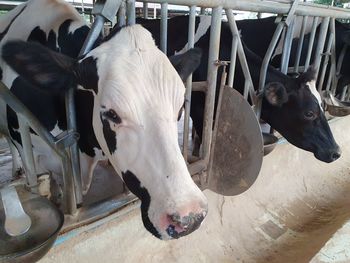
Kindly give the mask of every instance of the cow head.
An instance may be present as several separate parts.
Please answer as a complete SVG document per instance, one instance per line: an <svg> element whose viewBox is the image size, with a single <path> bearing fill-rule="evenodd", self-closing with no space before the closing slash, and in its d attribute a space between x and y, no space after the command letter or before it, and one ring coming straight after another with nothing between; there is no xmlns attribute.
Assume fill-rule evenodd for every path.
<svg viewBox="0 0 350 263"><path fill-rule="evenodd" d="M173 58L174 66L170 63L168 58L156 47L150 33L138 25L123 28L80 60L76 60L51 51L37 44L15 41L5 44L2 51L4 60L23 77L37 87L55 92L61 92L69 86L79 84L78 88L90 91L94 97L92 122L95 135L101 147L130 190L142 200L141 208L143 223L147 230L157 237L163 239L179 238L190 233L198 228L207 213L207 202L204 195L191 179L177 141L177 118L184 102L184 89L183 81L199 64L201 52L197 50L191 50L180 57Z"/></svg>
<svg viewBox="0 0 350 263"><path fill-rule="evenodd" d="M326 162L332 162L340 157L340 150L334 139L331 131L321 106L321 98L315 87L316 79L316 73L311 66L308 71L296 78L293 78L280 74L273 73L275 80L266 84L264 94L264 98L262 110L262 118L286 138L289 142L298 147L313 153L317 159Z"/></svg>

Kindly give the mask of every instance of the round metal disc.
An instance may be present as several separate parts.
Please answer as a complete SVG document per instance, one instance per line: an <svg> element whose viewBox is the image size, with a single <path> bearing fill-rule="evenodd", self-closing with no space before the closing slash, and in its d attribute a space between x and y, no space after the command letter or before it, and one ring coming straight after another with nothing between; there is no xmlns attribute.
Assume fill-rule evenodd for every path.
<svg viewBox="0 0 350 263"><path fill-rule="evenodd" d="M229 87L224 87L220 95L214 131L214 135L211 154L211 163L208 176L208 188L216 193L228 196L237 195L247 190L255 181L260 171L263 158L263 143L261 130L257 119L250 105L239 92Z"/></svg>

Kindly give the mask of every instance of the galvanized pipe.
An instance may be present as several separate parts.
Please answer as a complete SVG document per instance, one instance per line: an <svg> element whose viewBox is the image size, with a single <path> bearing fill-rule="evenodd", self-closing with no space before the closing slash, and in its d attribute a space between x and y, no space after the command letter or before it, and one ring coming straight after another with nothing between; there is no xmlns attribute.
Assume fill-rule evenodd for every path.
<svg viewBox="0 0 350 263"><path fill-rule="evenodd" d="M244 50L241 40L239 36L239 31L237 27L233 13L234 12L230 9L225 9L226 15L228 19L228 21L233 37L237 37L238 44L238 48L237 50L240 63L245 79L245 87L244 94L250 93L249 94L250 96L254 105L258 104L258 99L255 94L255 91L253 85L252 79L250 73L249 67L247 61ZM248 90L245 88L249 87L249 89Z"/></svg>
<svg viewBox="0 0 350 263"><path fill-rule="evenodd" d="M233 35L232 40L231 54L230 61L229 73L228 82L228 86L233 87L234 79L236 64L237 51L238 47L239 36L235 35Z"/></svg>
<svg viewBox="0 0 350 263"><path fill-rule="evenodd" d="M329 35L329 37L326 50L325 56L322 67L321 72L319 77L318 90L320 92L321 92L323 85L325 77L326 70L328 66L330 53L331 51L332 45L334 38L334 33L331 32Z"/></svg>
<svg viewBox="0 0 350 263"><path fill-rule="evenodd" d="M148 4L149 3L145 2L143 4L143 17L147 19L148 19Z"/></svg>
<svg viewBox="0 0 350 263"><path fill-rule="evenodd" d="M189 6L194 6L210 8L221 6L226 9L229 9L245 11L248 10L254 12L284 14L288 13L291 9L293 3L281 3L273 2L273 5L270 1L252 0L247 1L245 0L171 0L167 1L169 4ZM295 14L302 16L317 16L324 17L331 16L335 18L339 18L350 19L350 11L346 10L342 8L330 7L325 7L324 5L314 4L304 2L300 2L295 10ZM151 2L158 3L164 3L164 0L154 0Z"/></svg>
<svg viewBox="0 0 350 263"><path fill-rule="evenodd" d="M41 139L60 157L62 161L63 171L63 178L65 185L64 189L63 204L64 209L66 213L71 214L75 214L76 210L76 204L72 174L69 161L68 156L65 151L62 151L55 143L55 138L24 105L18 98L14 96L8 88L0 80L0 97L18 114L22 115L26 119L30 126Z"/></svg>
<svg viewBox="0 0 350 263"><path fill-rule="evenodd" d="M70 160L72 168L72 175L74 180L75 190L75 198L78 205L82 204L83 200L82 189L82 183L80 161L78 142L69 147L68 151L70 155ZM74 94L75 96L75 91L72 87L66 91L65 98L66 113L67 123L67 130L77 131L77 125L75 105Z"/></svg>
<svg viewBox="0 0 350 263"><path fill-rule="evenodd" d="M318 75L319 70L322 57L322 53L324 49L325 42L326 40L329 23L330 18L329 17L325 17L322 22L321 24L317 46L315 52L315 59L313 63L314 66L316 71L316 75Z"/></svg>
<svg viewBox="0 0 350 263"><path fill-rule="evenodd" d="M308 20L308 16L304 16L303 19L301 30L299 37L298 45L297 50L296 58L294 66L294 72L299 72L299 67L302 50L304 41L305 34L307 21Z"/></svg>
<svg viewBox="0 0 350 263"><path fill-rule="evenodd" d="M346 85L343 89L342 94L340 100L343 101L345 100L346 95L348 91L348 85Z"/></svg>
<svg viewBox="0 0 350 263"><path fill-rule="evenodd" d="M160 47L160 48L163 52L163 53L167 54L167 32L168 14L168 3L162 3L161 6L161 23L160 28L161 32Z"/></svg>
<svg viewBox="0 0 350 263"><path fill-rule="evenodd" d="M96 15L95 18L94 22L85 41L81 50L79 54L79 56L82 56L89 52L92 48L95 43L96 40L100 35L102 31L104 25L105 19L102 15Z"/></svg>
<svg viewBox="0 0 350 263"><path fill-rule="evenodd" d="M290 55L293 38L294 26L294 21L293 19L288 27L285 37L283 50L282 54L281 65L281 71L283 74L287 74L288 70Z"/></svg>
<svg viewBox="0 0 350 263"><path fill-rule="evenodd" d="M330 29L333 35L333 38L331 52L331 66L330 75L329 73L326 89L329 90L330 90L331 84L333 84L332 91L334 95L336 91L336 89L335 83L337 83L336 78L337 80L337 76L336 74L337 70L336 55L336 35L335 24L335 20L336 19L332 18L330 20Z"/></svg>
<svg viewBox="0 0 350 263"><path fill-rule="evenodd" d="M308 50L305 62L304 72L306 72L310 65L311 57L313 49L313 46L315 38L317 28L318 24L319 17L314 17L312 29L310 35L309 41Z"/></svg>
<svg viewBox="0 0 350 263"><path fill-rule="evenodd" d="M212 136L213 120L216 88L217 82L217 74L218 68L215 62L219 59L220 37L221 29L222 7L220 6L212 9L212 16L210 32L210 39L209 50L207 80L208 78L208 91L206 95L204 117L203 132L203 138L201 156L207 163L209 162Z"/></svg>
<svg viewBox="0 0 350 263"><path fill-rule="evenodd" d="M135 5L135 0L128 0L127 3L127 24L130 25L134 25L136 22Z"/></svg>
<svg viewBox="0 0 350 263"><path fill-rule="evenodd" d="M118 10L117 15L118 19L117 23L118 27L121 27L126 25L126 8L125 3L126 2L122 1Z"/></svg>
<svg viewBox="0 0 350 263"><path fill-rule="evenodd" d="M186 162L188 159L188 155L189 135L189 131L190 111L191 105L192 83L192 73L188 78L186 82L185 103L184 107L185 109L184 126L183 141L183 155ZM189 23L188 34L188 49L190 49L194 47L195 24L196 16L196 6L191 6L190 9Z"/></svg>
<svg viewBox="0 0 350 263"><path fill-rule="evenodd" d="M36 193L37 193L37 174L35 166L34 156L32 147L32 143L30 135L30 128L28 124L23 115L19 114L18 115L19 129L22 143L23 151L23 156L22 156L26 170L26 175L27 185L32 189L30 190Z"/></svg>
<svg viewBox="0 0 350 263"><path fill-rule="evenodd" d="M341 70L345 55L347 51L348 46L349 45L345 44L344 45L339 56L336 68L336 76L333 85L333 89L337 89L336 88L338 84L339 78L341 77L340 74Z"/></svg>

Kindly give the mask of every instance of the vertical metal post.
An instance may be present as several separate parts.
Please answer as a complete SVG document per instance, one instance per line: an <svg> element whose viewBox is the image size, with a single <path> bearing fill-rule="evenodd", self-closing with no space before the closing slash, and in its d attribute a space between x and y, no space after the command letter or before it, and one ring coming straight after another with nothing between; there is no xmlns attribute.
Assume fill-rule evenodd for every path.
<svg viewBox="0 0 350 263"><path fill-rule="evenodd" d="M338 84L339 79L342 66L346 52L347 52L348 46L349 45L345 44L344 45L339 56L336 67L336 72L335 81L334 81L332 89L336 89Z"/></svg>
<svg viewBox="0 0 350 263"><path fill-rule="evenodd" d="M348 85L346 85L343 89L342 94L340 100L343 101L345 100L346 95L348 91Z"/></svg>
<svg viewBox="0 0 350 263"><path fill-rule="evenodd" d="M294 23L295 19L293 19L289 25L286 33L285 38L282 56L281 65L281 71L283 74L287 74L288 70L290 55L293 38L294 27Z"/></svg>
<svg viewBox="0 0 350 263"><path fill-rule="evenodd" d="M305 72L306 72L310 65L310 62L313 49L314 39L315 41L315 36L318 24L319 17L314 17L312 29L310 35L309 41L308 50L305 62L304 71Z"/></svg>
<svg viewBox="0 0 350 263"><path fill-rule="evenodd" d="M331 57L331 65L330 74L328 75L328 79L326 87L327 90L330 90L331 84L333 84L332 90L332 92L335 96L336 88L336 87L334 84L337 83L337 74L336 76L337 71L336 52L336 37L335 22L335 18L331 18L330 23L330 30L332 34L333 42L332 40Z"/></svg>
<svg viewBox="0 0 350 263"><path fill-rule="evenodd" d="M325 17L322 22L321 24L319 36L317 46L315 52L315 59L313 63L316 71L316 75L318 75L319 70L325 43L327 35L328 28L330 19L329 17Z"/></svg>
<svg viewBox="0 0 350 263"><path fill-rule="evenodd" d="M168 3L162 3L161 6L161 21L160 29L161 31L160 48L166 55L167 53L167 31L168 13Z"/></svg>
<svg viewBox="0 0 350 263"><path fill-rule="evenodd" d="M299 72L299 67L301 55L303 47L303 45L305 34L308 17L309 16L304 16L303 18L301 30L300 32L298 44L296 57L294 67L294 72L297 73Z"/></svg>
<svg viewBox="0 0 350 263"><path fill-rule="evenodd" d="M326 71L327 67L328 67L330 52L331 52L332 44L334 40L334 34L332 31L329 35L329 37L327 45L326 51L324 54L325 57L323 63L321 71L319 78L318 89L319 92L321 92L324 82Z"/></svg>
<svg viewBox="0 0 350 263"><path fill-rule="evenodd" d="M188 158L189 131L189 127L190 113L191 104L192 82L192 73L188 78L186 82L185 103L185 112L184 125L183 146L183 155L186 162ZM188 49L193 48L194 46L195 25L196 13L196 6L191 6L190 9L189 23L188 34Z"/></svg>
<svg viewBox="0 0 350 263"><path fill-rule="evenodd" d="M136 21L135 8L135 0L128 0L127 3L127 24L130 25L134 25Z"/></svg>
<svg viewBox="0 0 350 263"><path fill-rule="evenodd" d="M209 54L208 61L208 91L206 95L204 116L203 139L202 149L201 156L205 161L208 165L209 160L212 136L213 121L215 98L216 89L217 81L217 74L218 68L215 62L219 59L220 37L221 29L222 7L217 7L212 9L212 14L210 34Z"/></svg>
<svg viewBox="0 0 350 263"><path fill-rule="evenodd" d="M236 66L236 61L238 45L238 40L239 36L235 35L233 35L232 40L231 54L230 61L229 74L228 81L228 85L229 87L233 87L235 70Z"/></svg>
<svg viewBox="0 0 350 263"><path fill-rule="evenodd" d="M206 9L205 7L201 7L200 10L200 15L205 15Z"/></svg>
<svg viewBox="0 0 350 263"><path fill-rule="evenodd" d="M143 2L143 17L147 19L148 19L148 3L147 2Z"/></svg>
<svg viewBox="0 0 350 263"><path fill-rule="evenodd" d="M72 170L72 174L74 182L75 189L75 197L77 204L81 204L83 202L82 189L82 184L80 164L79 151L78 144L76 143L70 146L68 150L71 162ZM65 97L66 112L67 124L67 129L76 131L77 124L75 106L74 96L75 90L71 88L66 91ZM73 195L74 193L69 193Z"/></svg>
<svg viewBox="0 0 350 263"><path fill-rule="evenodd" d="M126 10L125 3L126 2L122 1L118 10L117 15L118 19L117 23L118 27L122 27L122 26L126 25Z"/></svg>
<svg viewBox="0 0 350 263"><path fill-rule="evenodd" d="M21 114L17 114L19 123L19 127L21 138L23 150L23 156L22 156L26 170L27 173L26 176L27 183L33 192L37 192L37 175L36 171L34 158L32 146L32 143L29 131L30 131L29 125L25 119Z"/></svg>

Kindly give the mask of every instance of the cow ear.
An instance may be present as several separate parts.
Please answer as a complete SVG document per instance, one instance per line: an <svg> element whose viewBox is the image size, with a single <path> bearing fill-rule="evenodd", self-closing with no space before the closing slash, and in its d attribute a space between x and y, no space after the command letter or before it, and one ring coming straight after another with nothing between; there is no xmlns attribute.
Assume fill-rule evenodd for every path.
<svg viewBox="0 0 350 263"><path fill-rule="evenodd" d="M169 59L172 64L177 71L183 81L187 81L186 80L190 74L191 74L196 70L199 65L201 61L202 52L201 49L197 48L193 48L182 54L169 57Z"/></svg>
<svg viewBox="0 0 350 263"><path fill-rule="evenodd" d="M342 34L342 39L344 43L350 45L350 30L346 31Z"/></svg>
<svg viewBox="0 0 350 263"><path fill-rule="evenodd" d="M313 65L309 67L306 72L305 72L298 77L299 82L301 83L305 83L309 82L314 81L317 79L317 72L315 66L314 67Z"/></svg>
<svg viewBox="0 0 350 263"><path fill-rule="evenodd" d="M74 68L76 64L76 60L62 54L53 51L37 43L20 41L9 41L2 47L2 57L6 63L22 77L28 81L28 82L37 87L44 90L57 92L67 88L70 86L74 77Z"/></svg>
<svg viewBox="0 0 350 263"><path fill-rule="evenodd" d="M278 82L269 82L271 83L267 83L264 90L264 95L266 99L271 105L275 106L280 107L285 103L288 101L288 95L285 87L282 83Z"/></svg>

